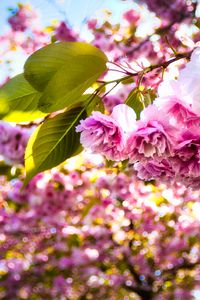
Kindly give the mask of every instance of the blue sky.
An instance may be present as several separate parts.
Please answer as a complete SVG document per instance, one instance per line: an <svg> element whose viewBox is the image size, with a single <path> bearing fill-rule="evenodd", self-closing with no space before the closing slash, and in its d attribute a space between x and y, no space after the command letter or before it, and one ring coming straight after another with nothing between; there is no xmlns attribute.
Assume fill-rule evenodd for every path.
<svg viewBox="0 0 200 300"><path fill-rule="evenodd" d="M27 1L21 0L20 3L29 3L33 5L40 13L42 17L42 23L47 26L51 20L58 19L62 19L67 18L69 22L72 26L80 29L86 18L94 17L100 13L103 9L107 9L112 10L114 19L119 20L120 12L131 7L131 1L111 0L29 0ZM7 7L15 7L19 1L13 0L0 0L0 13L1 11L0 25L3 30L6 26L6 20L9 14Z"/></svg>

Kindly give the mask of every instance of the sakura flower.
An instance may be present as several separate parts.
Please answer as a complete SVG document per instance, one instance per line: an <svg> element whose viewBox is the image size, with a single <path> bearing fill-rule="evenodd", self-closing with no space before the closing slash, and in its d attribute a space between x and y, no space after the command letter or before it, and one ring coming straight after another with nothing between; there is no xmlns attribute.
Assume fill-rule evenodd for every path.
<svg viewBox="0 0 200 300"><path fill-rule="evenodd" d="M88 20L87 24L89 29L95 29L95 28L97 24L97 20L95 19L91 19L89 20Z"/></svg>
<svg viewBox="0 0 200 300"><path fill-rule="evenodd" d="M176 157L175 155L173 167L179 175L183 175L189 177L189 176L194 178L199 177L200 177L200 135L198 132L194 133L190 131L186 131L182 133L182 134L178 144L175 149Z"/></svg>
<svg viewBox="0 0 200 300"><path fill-rule="evenodd" d="M173 154L173 145L175 141L173 136L175 132L175 130L161 114L159 110L153 105L151 105L144 110L141 115L141 121L138 121L137 125L137 129L133 131L128 140L127 145L128 151L128 155L131 161L134 162L151 158L159 159L160 160Z"/></svg>
<svg viewBox="0 0 200 300"><path fill-rule="evenodd" d="M155 105L164 113L162 114L167 114L170 119L170 123L174 125L182 125L183 127L192 126L195 121L196 123L198 118L197 116L192 110L192 108L189 102L185 99L180 85L178 81L174 80L167 81L167 80L161 83L158 89L158 91L159 97L154 101L154 105Z"/></svg>
<svg viewBox="0 0 200 300"><path fill-rule="evenodd" d="M140 16L139 13L132 9L127 11L123 14L123 17L126 21L132 25L137 25L139 20L140 20Z"/></svg>
<svg viewBox="0 0 200 300"><path fill-rule="evenodd" d="M159 97L156 99L155 104L157 106L165 112L171 117L178 123L183 123L182 125L187 127L193 127L195 123L200 125L200 100L199 102L200 94L199 80L200 72L200 48L197 48L193 51L190 62L186 64L186 67L180 71L178 80L164 81L160 86L158 90Z"/></svg>
<svg viewBox="0 0 200 300"><path fill-rule="evenodd" d="M162 18L163 22L176 22L180 21L181 17L187 18L191 16L191 8L187 3L187 1L179 0L170 0L166 1L158 0L141 0L147 4L149 10L155 13L158 17ZM182 12L182 14L179 13Z"/></svg>
<svg viewBox="0 0 200 300"><path fill-rule="evenodd" d="M193 110L196 114L200 114L200 87L199 83L200 69L200 48L198 47L193 51L190 62L188 63L184 69L180 71L178 82L180 85L182 92L183 97L187 102L191 103L192 108Z"/></svg>
<svg viewBox="0 0 200 300"><path fill-rule="evenodd" d="M174 175L171 164L169 160L163 159L165 160L163 160L159 162L154 160L150 160L144 163L140 162L135 163L134 168L137 172L138 177L143 180L151 180L163 177L168 178L172 178Z"/></svg>
<svg viewBox="0 0 200 300"><path fill-rule="evenodd" d="M169 97L158 98L156 99L155 104L156 106L160 108L163 113L168 115L170 119L170 123L174 125L178 124L184 127L189 127L193 126L194 123L199 122L200 122L200 118L194 113L189 105L181 100L175 96L167 96Z"/></svg>
<svg viewBox="0 0 200 300"><path fill-rule="evenodd" d="M28 5L19 5L18 11L12 16L8 19L8 23L10 24L13 31L19 31L24 32L28 27L32 25L35 20L36 22L37 16L37 15L35 11Z"/></svg>
<svg viewBox="0 0 200 300"><path fill-rule="evenodd" d="M0 155L2 155L8 164L9 163L19 164L23 163L24 159L24 155L26 146L31 133L31 129L22 128L18 127L14 127L9 124L5 122L1 121L0 124Z"/></svg>
<svg viewBox="0 0 200 300"><path fill-rule="evenodd" d="M57 40L61 41L72 42L77 41L78 38L76 33L71 29L69 28L65 22L61 22L57 28L56 29L55 35Z"/></svg>
<svg viewBox="0 0 200 300"><path fill-rule="evenodd" d="M194 178L186 176L185 177L182 173L182 175L178 175L176 178L176 181L182 184L187 188L189 188L193 190L194 191L199 191L200 187L200 177L196 177Z"/></svg>
<svg viewBox="0 0 200 300"><path fill-rule="evenodd" d="M167 111L170 111L176 114L178 113L177 106L174 110L174 104L175 99L181 109L180 115L185 110L186 117L192 117L196 115L200 116L200 100L199 102L200 94L199 80L200 72L200 48L196 48L193 52L189 63L187 63L185 68L181 70L179 76L178 80L169 81L165 81L159 86L158 93L161 98L162 99L158 98L155 102L158 107L168 108ZM161 103L164 97L164 104Z"/></svg>
<svg viewBox="0 0 200 300"><path fill-rule="evenodd" d="M81 136L80 140L83 146L90 149L95 153L99 153L103 155L108 159L117 161L126 159L127 157L124 151L126 145L126 141L129 134L131 130L133 130L136 118L135 112L128 106L124 104L121 104L114 107L112 114L108 116L96 111L92 115L86 119L81 121L80 125L77 126L76 131L81 132Z"/></svg>

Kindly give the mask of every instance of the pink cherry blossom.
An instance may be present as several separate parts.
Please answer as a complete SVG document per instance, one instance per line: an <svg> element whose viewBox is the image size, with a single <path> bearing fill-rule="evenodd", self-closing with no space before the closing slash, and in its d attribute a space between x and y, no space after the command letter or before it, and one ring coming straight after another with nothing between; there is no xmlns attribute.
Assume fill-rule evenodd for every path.
<svg viewBox="0 0 200 300"><path fill-rule="evenodd" d="M196 132L187 131L182 133L177 145L175 148L175 152L176 156L175 155L176 164L174 161L174 167L179 175L183 175L186 177L200 177L200 133Z"/></svg>
<svg viewBox="0 0 200 300"><path fill-rule="evenodd" d="M136 25L135 26L137 25L139 20L140 20L140 16L139 13L132 9L127 11L123 14L123 18L127 21L132 25Z"/></svg>
<svg viewBox="0 0 200 300"><path fill-rule="evenodd" d="M13 31L24 31L32 25L33 25L33 22L36 21L37 17L37 13L28 5L22 5L20 4L16 13L8 19L8 23L10 24Z"/></svg>
<svg viewBox="0 0 200 300"><path fill-rule="evenodd" d="M190 62L187 63L185 69L181 70L179 75L178 82L180 85L182 93L183 99L184 99L188 102L191 103L192 109L196 114L200 115L200 100L199 102L200 94L199 82L200 70L200 49L198 46L193 52L191 56Z"/></svg>
<svg viewBox="0 0 200 300"><path fill-rule="evenodd" d="M169 178L173 178L175 174L175 173L169 160L165 159L164 159L160 161L156 161L152 159L145 162L138 162L134 164L134 168L137 172L138 177L143 180L148 180L159 179L161 178L165 180Z"/></svg>
<svg viewBox="0 0 200 300"><path fill-rule="evenodd" d="M174 140L173 136L175 132L174 129L160 113L158 109L153 105L151 105L145 109L142 113L141 117L141 121L137 121L137 129L132 132L128 140L127 145L127 149L129 158L131 162L135 162L139 160L142 160L150 158L161 160L166 157L173 155L173 148Z"/></svg>
<svg viewBox="0 0 200 300"><path fill-rule="evenodd" d="M56 27L55 35L56 39L60 41L73 42L78 40L78 36L74 31L73 29L69 28L69 27L65 22L61 22L57 28Z"/></svg>
<svg viewBox="0 0 200 300"><path fill-rule="evenodd" d="M103 114L99 112L93 112L90 117L80 122L80 125L77 126L77 132L81 132L80 140L84 147L91 149L95 153L99 153L105 155L106 158L112 160L123 160L127 158L127 156L124 151L126 143L127 135L134 126L136 117L134 112L131 108L124 104L121 104L114 107L112 114L109 116Z"/></svg>

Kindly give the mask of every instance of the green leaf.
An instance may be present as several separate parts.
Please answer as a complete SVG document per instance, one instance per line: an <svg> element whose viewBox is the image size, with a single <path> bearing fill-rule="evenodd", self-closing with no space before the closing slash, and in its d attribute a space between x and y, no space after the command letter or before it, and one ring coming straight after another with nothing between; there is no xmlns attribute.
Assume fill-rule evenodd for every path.
<svg viewBox="0 0 200 300"><path fill-rule="evenodd" d="M146 107L153 103L153 102L156 97L156 95L154 91L150 89L148 89L144 92L143 93L144 104L145 106Z"/></svg>
<svg viewBox="0 0 200 300"><path fill-rule="evenodd" d="M107 62L107 58L104 53L97 48L89 44L80 42L59 42L61 43L56 43L48 45L38 50L30 56L26 62L24 67L25 71L25 77L38 91L43 91L48 83L59 69L68 63L68 59L74 57L78 58L79 56L83 56L87 59L87 56L92 56L101 59L104 63Z"/></svg>
<svg viewBox="0 0 200 300"><path fill-rule="evenodd" d="M0 89L0 106L2 111L4 111L4 120L12 122L20 122L31 121L45 116L45 114L38 110L37 105L38 107L38 102L41 94L37 91L27 82L22 74L16 76L3 85Z"/></svg>
<svg viewBox="0 0 200 300"><path fill-rule="evenodd" d="M25 159L26 177L25 184L27 184L30 179L38 173L54 167L58 165L67 159L73 156L78 154L82 148L80 144L80 135L75 132L75 128L78 124L80 120L86 118L86 113L84 108L80 107L75 107L56 116L52 118L47 119L43 124L38 127L31 137L28 143L25 155Z"/></svg>
<svg viewBox="0 0 200 300"><path fill-rule="evenodd" d="M135 113L136 113L137 119L140 119L140 114L141 112L144 108L144 103L142 102L143 100L143 96L141 92L138 88L135 88L135 89L131 91L125 103L129 106L134 109Z"/></svg>
<svg viewBox="0 0 200 300"><path fill-rule="evenodd" d="M102 62L99 58L79 56L78 58L70 58L67 63L67 65L58 70L52 79L45 88L44 92L39 101L39 110L47 112L51 112L62 109L67 106L77 103L82 94L98 79L105 69L103 69L101 64Z"/></svg>
<svg viewBox="0 0 200 300"><path fill-rule="evenodd" d="M49 45L37 51L29 57L24 67L26 79L39 91L43 91L44 92L39 101L39 106L42 111L51 112L58 110L78 102L80 97L101 75L106 69L107 56L97 48L88 44L80 42L63 42Z"/></svg>

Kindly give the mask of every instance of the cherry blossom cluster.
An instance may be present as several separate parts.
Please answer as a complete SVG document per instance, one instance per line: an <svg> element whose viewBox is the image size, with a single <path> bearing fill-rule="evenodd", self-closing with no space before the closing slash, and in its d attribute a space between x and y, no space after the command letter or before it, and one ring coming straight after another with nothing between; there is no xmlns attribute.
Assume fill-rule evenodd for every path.
<svg viewBox="0 0 200 300"><path fill-rule="evenodd" d="M92 150L92 152L104 155L108 160L117 161L129 160L133 165L138 174L139 178L146 180L158 179L162 177L182 182L188 186L195 188L199 188L200 180L200 137L199 129L200 121L199 82L200 48L196 48L192 53L191 60L181 72L177 80L165 81L161 84L158 90L158 98L155 99L154 103L145 108L141 113L140 120L136 121L136 116L134 111L125 104L120 104L115 107L110 115L105 115L99 112L95 112L85 120L81 121L77 128L77 132L81 132L81 142L83 146Z"/></svg>
<svg viewBox="0 0 200 300"><path fill-rule="evenodd" d="M59 23L59 24L55 30L55 36L56 40L60 41L73 42L77 41L79 38L77 33L72 29L63 21Z"/></svg>
<svg viewBox="0 0 200 300"><path fill-rule="evenodd" d="M66 22L62 21L57 24L59 25L52 25L50 30L42 27L39 21L39 18L34 8L27 4L28 5L19 3L17 10L13 10L11 17L9 17L8 22L11 28L11 31L7 32L7 34L1 37L2 42L10 44L11 47L14 46L22 48L27 54L29 54L35 51L41 47L49 43L52 36L55 40L62 41L66 41L70 42L77 41L79 38L78 34L72 29L70 27Z"/></svg>
<svg viewBox="0 0 200 300"><path fill-rule="evenodd" d="M199 19L198 15L199 5L198 1L181 1L139 1L138 5L133 1L133 7L121 16L122 22L114 24L108 17L104 23L99 20L93 19L88 21L88 29L92 32L94 37L93 44L101 49L106 53L110 60L121 63L124 66L130 65L135 70L135 60L137 65L141 67L141 71L146 66L157 64L169 60L173 53L180 53L185 51L185 44L188 37L196 42L199 41L199 28L198 30ZM151 87L156 91L162 77L162 69L158 69L150 73L145 75L142 80L142 85L148 88ZM144 27L144 21L147 16L152 17L151 12L157 13L152 18L152 22L149 21L148 26ZM193 46L189 43L186 43L188 50L192 50ZM144 28L149 26L149 31L144 35ZM137 83L141 78L135 77ZM143 33L142 37L139 33Z"/></svg>
<svg viewBox="0 0 200 300"><path fill-rule="evenodd" d="M24 155L28 140L30 137L32 130L33 129L22 128L17 126L13 126L8 123L1 121L0 122L0 154L4 159L7 163L16 164L23 164L24 160Z"/></svg>
<svg viewBox="0 0 200 300"><path fill-rule="evenodd" d="M159 18L156 23L152 21L149 25L151 28L151 33L141 37L138 31L144 32L142 28L144 19L143 21L141 10L141 4L129 10L122 15L122 20L124 21L121 25L117 24L112 24L109 19L102 24L93 19L88 21L88 27L92 32L94 36L94 45L100 48L107 53L109 57L117 61L125 60L131 62L134 60L139 59L143 61L148 60L149 62L154 64L169 58L172 52L173 47L178 53L184 48L179 37L181 26L186 23L188 27L194 28L190 31L196 33L193 23L197 21L195 10L196 5L182 0L180 1L140 1L148 4L148 9L155 12ZM146 11L146 16L150 12ZM166 9L167 5L171 8ZM193 38L191 34L189 35Z"/></svg>
<svg viewBox="0 0 200 300"><path fill-rule="evenodd" d="M13 31L21 31L23 32L31 26L32 26L35 21L36 21L38 17L36 11L31 9L31 8L28 4L26 5L19 4L16 13L15 10L10 18L9 16L8 22L10 25Z"/></svg>
<svg viewBox="0 0 200 300"><path fill-rule="evenodd" d="M12 63L12 52L20 52L20 55L25 54L23 55L28 55L32 53L41 47L49 43L50 42L50 38L48 34L46 34L44 28L42 28L40 24L38 15L36 10L31 6L27 4L23 4L19 3L16 9L11 9L11 15L8 19L8 24L10 27L6 32L2 32L0 36L1 47L0 54L1 59L4 63L6 68L10 68Z"/></svg>
<svg viewBox="0 0 200 300"><path fill-rule="evenodd" d="M200 275L199 236L200 223L198 218L199 192L191 193L184 187L178 184L173 188L163 185L145 185L131 173L118 173L102 168L102 158L96 156L88 160L87 155L83 160L83 164L79 162L80 158L75 158L61 169L57 169L37 175L23 191L22 189L23 181L19 179L14 179L9 182L4 182L1 176L2 197L8 202L6 208L0 211L0 254L1 286L0 297L11 300L22 299L70 299L102 299L102 297L113 300L123 297L138 297L143 300L167 300L173 297L177 300L185 299L192 300L192 290L198 287L198 279ZM73 163L80 164L78 169L72 167ZM95 166L90 160L99 161Z"/></svg>
<svg viewBox="0 0 200 300"><path fill-rule="evenodd" d="M173 22L179 22L184 19L191 18L193 14L195 7L195 2L184 0L142 0L142 2L147 4L149 10L153 12L160 18L164 21Z"/></svg>

